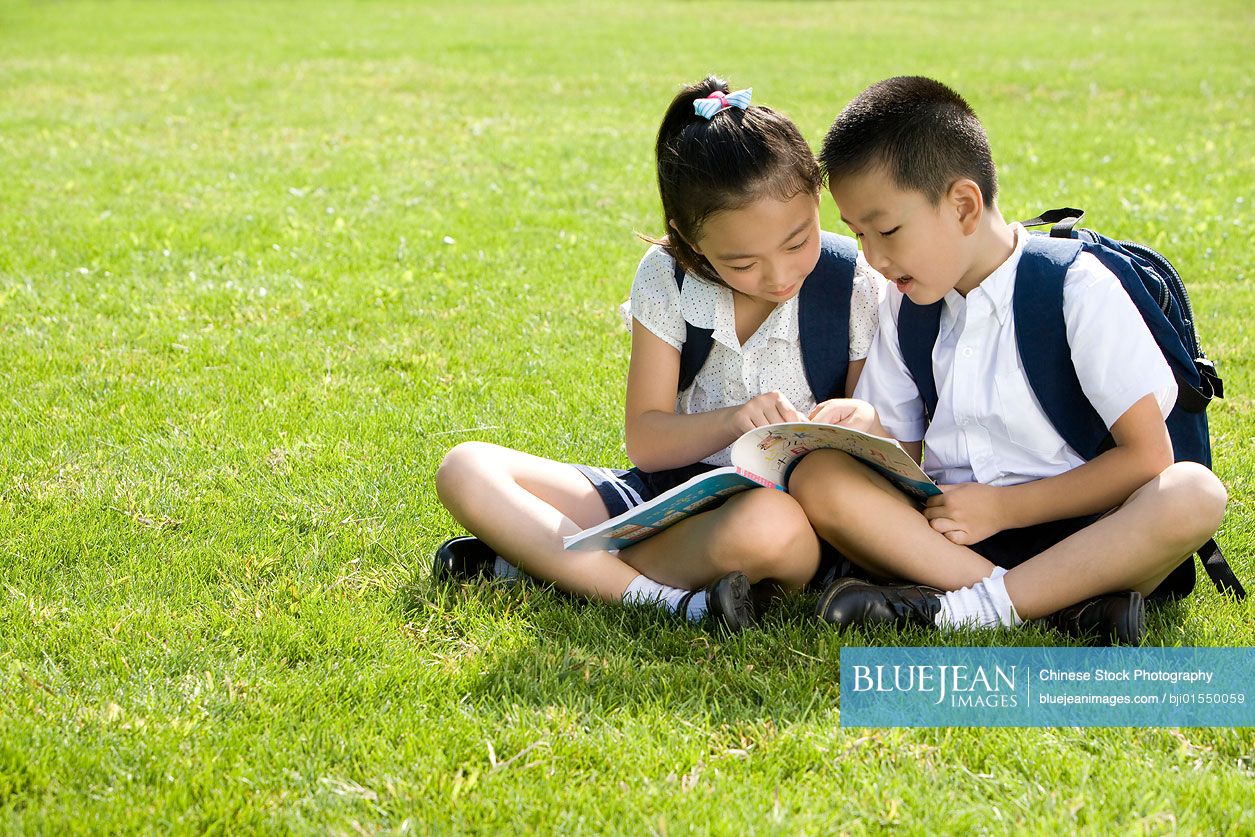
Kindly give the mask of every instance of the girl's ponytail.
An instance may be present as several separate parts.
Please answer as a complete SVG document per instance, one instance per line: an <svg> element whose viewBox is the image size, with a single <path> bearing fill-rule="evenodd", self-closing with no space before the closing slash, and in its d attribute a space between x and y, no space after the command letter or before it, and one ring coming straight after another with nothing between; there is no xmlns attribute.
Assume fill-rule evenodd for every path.
<svg viewBox="0 0 1255 837"><path fill-rule="evenodd" d="M819 168L812 152L791 120L765 106L726 107L707 118L695 112L694 103L716 94L729 94L729 85L719 77L712 76L683 88L666 109L656 140L657 177L667 235L660 239L647 239L666 247L687 272L722 284L710 261L692 249L691 243L699 238L703 221L716 212L738 208L766 195L785 201L805 191L818 195L821 183Z"/></svg>

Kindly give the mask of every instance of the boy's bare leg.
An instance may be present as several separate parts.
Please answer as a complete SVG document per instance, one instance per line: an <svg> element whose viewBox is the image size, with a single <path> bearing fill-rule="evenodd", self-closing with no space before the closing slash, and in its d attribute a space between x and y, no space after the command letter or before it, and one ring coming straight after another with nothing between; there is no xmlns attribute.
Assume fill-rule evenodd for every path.
<svg viewBox="0 0 1255 837"><path fill-rule="evenodd" d="M1226 499L1225 488L1212 472L1199 464L1185 462L1174 464L1137 491L1115 511L1008 572L1003 578L1009 597L1021 619L1038 618L1097 595L1127 589L1149 594L1186 556L1213 535L1222 520ZM969 586L990 575L994 566L966 547L955 545L933 530L908 499L878 475L846 455L830 451L817 451L804 458L789 484L819 534L855 561L872 571L949 591Z"/></svg>
<svg viewBox="0 0 1255 837"><path fill-rule="evenodd" d="M1147 595L1185 558L1215 533L1223 516L1227 497L1222 483L1211 471L1196 463L1182 462L1173 465L1133 493L1123 505L1101 519L1008 572L1002 580L1020 618L1035 619L1099 594L1131 589Z"/></svg>
<svg viewBox="0 0 1255 837"><path fill-rule="evenodd" d="M612 602L621 600L629 584L642 572L610 552L563 551L562 538L608 519L604 504L587 478L568 465L485 443L467 443L452 449L443 462L435 480L441 500L459 522L519 569L575 594ZM700 587L734 570L743 570L752 582L780 570L791 582L808 562L812 575L818 560L818 546L804 517L791 499L779 492L751 491L735 497L716 510L691 518L621 554L649 569L646 576L672 586ZM793 520L781 512L782 503L750 497L773 493L797 509ZM736 542L722 535L725 528L742 536ZM809 534L814 556L810 556L804 535ZM796 544L800 557L792 555Z"/></svg>
<svg viewBox="0 0 1255 837"><path fill-rule="evenodd" d="M932 586L942 590L954 590L974 584L992 573L995 565L967 547L955 544L934 529L912 501L883 477L843 452L821 449L807 455L794 470L789 483L789 492L797 499L817 533L853 561L876 575Z"/></svg>

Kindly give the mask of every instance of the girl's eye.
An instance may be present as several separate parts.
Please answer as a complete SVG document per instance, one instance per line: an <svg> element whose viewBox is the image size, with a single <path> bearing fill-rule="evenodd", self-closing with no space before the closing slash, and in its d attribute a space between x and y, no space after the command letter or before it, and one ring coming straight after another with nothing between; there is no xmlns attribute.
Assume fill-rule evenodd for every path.
<svg viewBox="0 0 1255 837"><path fill-rule="evenodd" d="M879 233L882 237L888 237L892 235L900 229L900 225L887 231Z"/></svg>
<svg viewBox="0 0 1255 837"><path fill-rule="evenodd" d="M804 239L799 243L788 248L787 247L788 252L795 252L799 251L806 246L809 241L809 237Z"/></svg>
<svg viewBox="0 0 1255 837"><path fill-rule="evenodd" d="M738 272L746 272L754 268L754 263L749 265L739 266L729 266L731 270Z"/></svg>

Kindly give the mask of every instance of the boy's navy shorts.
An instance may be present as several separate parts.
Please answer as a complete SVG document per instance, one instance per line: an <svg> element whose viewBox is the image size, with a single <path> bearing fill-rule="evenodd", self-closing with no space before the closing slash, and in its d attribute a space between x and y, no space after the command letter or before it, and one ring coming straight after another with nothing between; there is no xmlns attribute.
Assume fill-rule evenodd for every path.
<svg viewBox="0 0 1255 837"><path fill-rule="evenodd" d="M599 468L576 464L572 466L585 476L596 489L606 508L611 519L685 482L693 477L717 467L703 463L697 463L689 466L657 472L646 472L634 467L630 470Z"/></svg>
<svg viewBox="0 0 1255 837"><path fill-rule="evenodd" d="M1023 528L1003 530L969 547L996 565L1008 569L1017 566L1099 520L1104 513L1047 522Z"/></svg>

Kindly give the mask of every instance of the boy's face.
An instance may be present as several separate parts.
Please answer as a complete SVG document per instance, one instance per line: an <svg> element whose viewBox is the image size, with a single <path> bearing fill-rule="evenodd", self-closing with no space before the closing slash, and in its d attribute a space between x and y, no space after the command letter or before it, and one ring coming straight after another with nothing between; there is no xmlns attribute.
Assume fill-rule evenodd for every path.
<svg viewBox="0 0 1255 837"><path fill-rule="evenodd" d="M916 304L925 305L938 301L956 287L965 294L963 279L967 270L969 236L964 232L959 213L946 195L935 206L922 192L902 190L880 166L863 173L849 176L831 183L831 192L844 221L859 239L864 256L870 265L896 284L898 288Z"/></svg>

